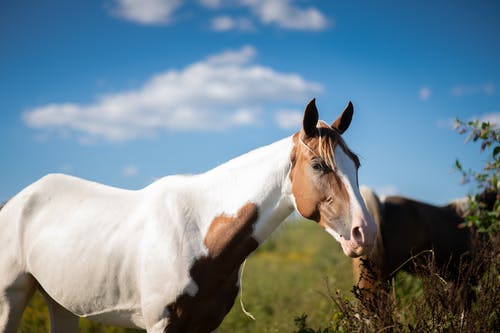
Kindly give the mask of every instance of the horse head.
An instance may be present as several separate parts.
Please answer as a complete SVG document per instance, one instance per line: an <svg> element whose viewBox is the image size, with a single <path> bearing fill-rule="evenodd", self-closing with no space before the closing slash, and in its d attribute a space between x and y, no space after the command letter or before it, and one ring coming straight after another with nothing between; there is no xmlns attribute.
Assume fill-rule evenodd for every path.
<svg viewBox="0 0 500 333"><path fill-rule="evenodd" d="M355 257L369 253L375 242L377 228L365 205L360 193L358 183L358 169L360 165L358 157L350 150L341 135L346 131L350 124L353 113L353 106L350 102L344 111L331 126L319 120L314 98L305 109L302 129L293 136L294 146L291 156L292 165L290 173L291 189L297 211L304 217L315 221L340 243L344 252L348 256Z"/></svg>

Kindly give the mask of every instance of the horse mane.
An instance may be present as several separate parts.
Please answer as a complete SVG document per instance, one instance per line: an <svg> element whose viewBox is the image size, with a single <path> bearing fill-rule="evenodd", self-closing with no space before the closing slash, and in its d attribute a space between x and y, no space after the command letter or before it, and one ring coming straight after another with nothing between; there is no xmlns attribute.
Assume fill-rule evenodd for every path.
<svg viewBox="0 0 500 333"><path fill-rule="evenodd" d="M360 165L359 157L351 151L347 146L341 135L335 128L331 127L322 121L320 121L318 125L318 146L319 154L326 164L330 169L335 169L334 148L338 145L340 145L344 151L354 162L358 169Z"/></svg>

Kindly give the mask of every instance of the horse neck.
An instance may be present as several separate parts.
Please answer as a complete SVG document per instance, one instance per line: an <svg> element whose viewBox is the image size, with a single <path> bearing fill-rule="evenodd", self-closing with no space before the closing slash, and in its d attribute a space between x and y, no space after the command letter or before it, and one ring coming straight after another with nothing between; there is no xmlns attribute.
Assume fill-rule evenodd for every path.
<svg viewBox="0 0 500 333"><path fill-rule="evenodd" d="M293 210L293 203L291 196L289 173L291 167L290 154L293 144L291 137L276 142L270 145L259 148L232 160L199 176L202 185L197 189L199 226L204 236L215 217L220 215L233 216L245 205L252 204L256 206L258 211L258 218L254 226L254 236L260 242L264 241Z"/></svg>

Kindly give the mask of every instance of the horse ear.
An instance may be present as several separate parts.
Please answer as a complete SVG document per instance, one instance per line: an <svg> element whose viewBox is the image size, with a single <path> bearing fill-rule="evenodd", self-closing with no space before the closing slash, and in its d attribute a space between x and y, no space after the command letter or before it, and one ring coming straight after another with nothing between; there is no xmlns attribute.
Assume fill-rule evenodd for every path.
<svg viewBox="0 0 500 333"><path fill-rule="evenodd" d="M345 132L348 128L351 122L353 114L354 109L353 108L353 104L349 101L348 105L347 106L341 115L333 122L332 127L336 128L340 133L341 134Z"/></svg>
<svg viewBox="0 0 500 333"><path fill-rule="evenodd" d="M315 104L315 98L313 98L307 105L304 113L303 122L303 129L306 135L310 137L314 136L316 133L317 129L316 129L319 117L318 112L318 111Z"/></svg>

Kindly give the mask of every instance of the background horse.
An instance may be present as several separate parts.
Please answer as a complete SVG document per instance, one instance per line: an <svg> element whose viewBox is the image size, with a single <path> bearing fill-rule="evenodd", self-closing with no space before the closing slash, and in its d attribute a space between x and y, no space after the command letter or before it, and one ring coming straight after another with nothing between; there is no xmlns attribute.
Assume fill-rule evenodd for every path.
<svg viewBox="0 0 500 333"><path fill-rule="evenodd" d="M168 176L138 191L119 189L60 174L46 176L26 188L6 203L0 214L0 332L15 332L25 306L36 289L40 289L48 305L52 332L76 332L78 327L78 316L111 325L146 329L149 333L170 332L209 332L216 329L232 306L239 290L238 280L240 267L245 258L261 244L295 208L304 217L315 221L339 241L346 255L356 256L368 253L375 241L376 227L363 202L357 184L358 159L347 146L341 135L349 126L354 111L351 103L331 126L318 121L318 112L313 99L305 109L302 129L292 136L245 154L203 174L191 176Z"/></svg>
<svg viewBox="0 0 500 333"><path fill-rule="evenodd" d="M376 288L386 285L399 270L403 270L413 273L416 263L432 254L438 271L447 279L452 282L458 280L460 266L471 247L471 233L468 227L460 226L464 221L464 217L467 207L467 198L460 199L443 206L436 206L399 196L389 196L382 200L369 188L362 186L361 191L363 198L370 213L379 227L376 243L372 252L365 256L353 260L353 269L355 281L360 288L373 293ZM481 198L490 210L497 193L485 193Z"/></svg>

